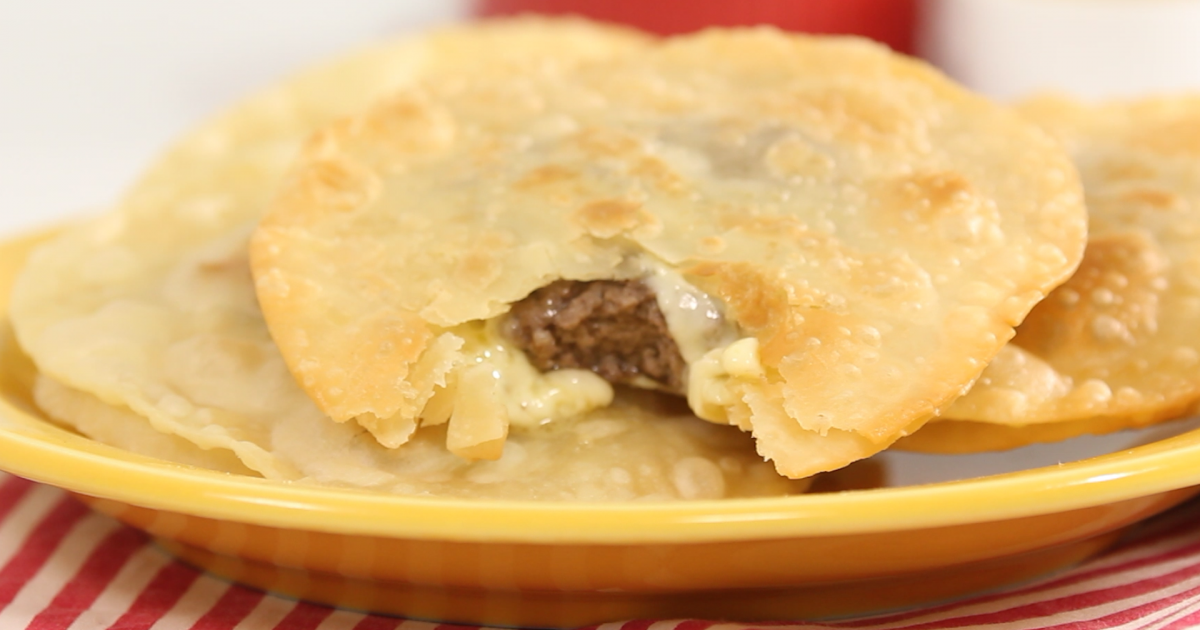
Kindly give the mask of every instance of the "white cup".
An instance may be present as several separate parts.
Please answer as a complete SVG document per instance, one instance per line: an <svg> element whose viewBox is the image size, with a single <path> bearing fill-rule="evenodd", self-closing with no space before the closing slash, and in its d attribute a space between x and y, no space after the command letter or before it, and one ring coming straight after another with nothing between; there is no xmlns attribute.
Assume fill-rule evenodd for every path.
<svg viewBox="0 0 1200 630"><path fill-rule="evenodd" d="M926 0L919 38L919 53L971 89L999 99L1009 100L1052 89L1086 99L1132 96L1158 92L1200 91L1200 0Z"/></svg>

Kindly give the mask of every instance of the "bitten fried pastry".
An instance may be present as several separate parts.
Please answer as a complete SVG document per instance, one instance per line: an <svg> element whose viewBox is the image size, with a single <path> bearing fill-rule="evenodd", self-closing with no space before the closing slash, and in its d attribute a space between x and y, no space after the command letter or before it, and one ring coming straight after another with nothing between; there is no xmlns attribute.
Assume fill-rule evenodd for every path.
<svg viewBox="0 0 1200 630"><path fill-rule="evenodd" d="M1200 399L1200 341L1195 332L1200 322L1200 151L1200 96L1161 97L1093 105L1048 95L1022 104L1019 111L1064 140L1080 171L1091 221L1091 236L1079 271L1032 311L1015 336L970 391L947 411L945 420L930 425L900 445L911 449L964 452L1005 448L1142 426L1188 414Z"/></svg>
<svg viewBox="0 0 1200 630"><path fill-rule="evenodd" d="M512 440L501 460L469 462L445 451L445 427L429 429L402 452L385 448L356 425L330 421L298 387L267 330L255 294L247 253L248 239L304 136L427 74L490 72L510 64L568 64L587 59L638 53L650 40L636 32L573 20L520 19L452 27L391 42L313 68L246 99L187 134L143 176L112 211L67 227L35 252L21 272L9 306L17 338L38 368L35 398L43 413L100 442L173 462L268 478L405 494L536 500L631 500L708 499L799 493L807 484L781 478L754 453L750 438L733 428L702 423L678 405L658 404L656 395L618 395L612 405Z"/></svg>
<svg viewBox="0 0 1200 630"><path fill-rule="evenodd" d="M935 416L974 380L1032 306L1076 268L1087 226L1076 172L1060 146L1011 112L956 87L930 68L863 41L788 35L766 28L709 32L662 41L638 55L570 66L536 66L481 75L432 77L318 133L307 145L250 245L256 291L273 337L298 382L328 417L365 426L384 446L401 447L423 426L447 424L447 447L468 459L500 455L510 426L535 427L609 403L613 382L675 392L701 417L752 432L759 452L787 477L805 477L874 454Z"/></svg>

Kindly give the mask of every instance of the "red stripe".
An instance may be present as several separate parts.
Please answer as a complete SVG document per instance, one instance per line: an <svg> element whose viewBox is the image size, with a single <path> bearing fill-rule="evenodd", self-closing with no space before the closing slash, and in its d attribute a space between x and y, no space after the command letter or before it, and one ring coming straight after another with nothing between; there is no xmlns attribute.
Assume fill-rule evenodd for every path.
<svg viewBox="0 0 1200 630"><path fill-rule="evenodd" d="M89 512L87 507L68 495L64 495L53 508L37 525L22 544L19 550L0 571L0 611L10 604L22 588L42 567L72 528Z"/></svg>
<svg viewBox="0 0 1200 630"><path fill-rule="evenodd" d="M1160 630L1191 630L1200 626L1200 610L1191 610L1184 615L1165 626Z"/></svg>
<svg viewBox="0 0 1200 630"><path fill-rule="evenodd" d="M231 585L216 603L192 626L190 630L227 630L233 628L250 614L264 597L264 592L236 585Z"/></svg>
<svg viewBox="0 0 1200 630"><path fill-rule="evenodd" d="M1158 599L1151 602L1123 610L1095 619L1073 621L1067 623L1048 626L1043 630L1091 630L1095 628L1106 628L1136 620L1180 602L1191 598L1200 592L1200 587L1195 587L1163 599Z"/></svg>
<svg viewBox="0 0 1200 630"><path fill-rule="evenodd" d="M20 502L24 497L36 484L28 480L13 476L8 476L0 486L0 522L7 518L9 514Z"/></svg>
<svg viewBox="0 0 1200 630"><path fill-rule="evenodd" d="M401 619L387 617L375 615L368 615L362 619L354 626L354 630L393 630L401 623ZM471 630L477 630L476 626L471 628Z"/></svg>
<svg viewBox="0 0 1200 630"><path fill-rule="evenodd" d="M947 611L967 605L973 605L1010 599L1066 587L1093 579L1137 570L1160 564L1191 555L1196 555L1200 560L1200 542L1192 542L1186 545L1169 548L1158 553L1114 564L1101 566L1090 569L1072 571L1058 578L1020 589L1000 591L990 595L975 597L965 601L959 601L935 607L915 610L874 618L837 623L832 625L845 628L862 627L866 628L928 616L933 613ZM1079 596L1087 593L1078 593L1067 597ZM1132 585L1128 584L1117 588L1126 588ZM1046 601L1059 601L1064 598L1059 599ZM1195 537L1194 531L1190 537Z"/></svg>
<svg viewBox="0 0 1200 630"><path fill-rule="evenodd" d="M332 608L321 606L301 601L296 603L295 607L275 626L275 630L313 630L333 612Z"/></svg>
<svg viewBox="0 0 1200 630"><path fill-rule="evenodd" d="M674 630L706 630L716 624L718 622L692 619L690 620L684 620L677 624Z"/></svg>
<svg viewBox="0 0 1200 630"><path fill-rule="evenodd" d="M1197 612L1200 602L1193 597L1187 601L1171 606L1172 610L1164 615L1159 615L1157 619L1142 624L1141 629L1152 628L1156 630L1166 630L1167 628L1178 627L1177 624L1182 620L1192 616ZM1194 628L1198 627L1194 625L1187 626L1185 627Z"/></svg>
<svg viewBox="0 0 1200 630"><path fill-rule="evenodd" d="M1152 621L1143 622L1139 627L1143 630L1151 628L1158 630L1163 630L1172 625L1192 612L1197 602L1188 602L1181 606L1175 606L1173 610L1166 614L1160 616Z"/></svg>
<svg viewBox="0 0 1200 630"><path fill-rule="evenodd" d="M1002 590L989 595L974 597L965 601L956 601L934 607L907 611L864 619L835 622L830 626L842 628L869 627L921 618L933 613L949 611L967 605L973 605L1012 598L1071 585L1096 578L1157 564L1193 553L1200 555L1200 544L1194 524L1200 512L1200 498L1181 505L1139 526L1134 535L1120 542L1108 551L1107 555L1124 552L1133 552L1170 541L1172 546L1152 554L1120 562L1089 567L1086 563L1050 581L1036 583L1018 590ZM1182 540L1171 541L1174 537Z"/></svg>
<svg viewBox="0 0 1200 630"><path fill-rule="evenodd" d="M792 621L765 621L755 622L759 626L774 629L781 626L795 626L796 622ZM818 624L813 627L822 628L836 629L841 628L838 621L830 621L823 624ZM807 630L807 628L802 627L801 630ZM903 630L903 628L898 628L895 630Z"/></svg>
<svg viewBox="0 0 1200 630"><path fill-rule="evenodd" d="M639 619L641 620L632 620L625 623L621 626L621 630L648 630L651 625L656 622L653 620Z"/></svg>
<svg viewBox="0 0 1200 630"><path fill-rule="evenodd" d="M130 527L120 527L102 540L67 584L62 588L49 605L29 622L28 630L57 630L68 627L80 614L89 609L132 555L147 545L147 537L141 532Z"/></svg>
<svg viewBox="0 0 1200 630"><path fill-rule="evenodd" d="M177 561L173 561L162 568L138 596L128 610L110 626L110 630L146 630L170 611L199 575L197 571Z"/></svg>
<svg viewBox="0 0 1200 630"><path fill-rule="evenodd" d="M964 616L907 626L904 630L929 630L976 625L984 625L1043 617L1053 614L1061 614L1100 604L1111 603L1147 594L1200 574L1200 564L1193 564L1175 572L1112 587L1072 594L1055 599L1044 600L989 613Z"/></svg>

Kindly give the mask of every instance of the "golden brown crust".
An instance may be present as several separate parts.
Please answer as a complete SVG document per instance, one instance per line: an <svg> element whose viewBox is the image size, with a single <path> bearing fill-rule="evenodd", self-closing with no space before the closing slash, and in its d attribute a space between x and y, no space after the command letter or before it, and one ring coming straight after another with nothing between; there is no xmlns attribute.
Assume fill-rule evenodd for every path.
<svg viewBox="0 0 1200 630"><path fill-rule="evenodd" d="M555 279L621 278L635 256L652 260L724 302L738 328L761 343L762 375L730 378L729 420L755 433L760 449L784 475L798 477L837 467L877 451L934 415L974 379L1032 305L1070 273L1080 258L1086 227L1076 173L1056 143L1015 115L957 88L928 68L862 41L805 37L756 29L715 31L669 40L639 55L572 67L556 63L468 78L444 76L403 92L363 115L335 126L307 146L280 199L254 235L251 258L267 320L291 368L326 413L342 422L363 414L398 423L419 414L424 394L409 388L414 378L435 384L440 376L420 365L434 340L455 338L457 326L502 315L510 304ZM388 346L387 361L351 367L341 362L353 341L361 362ZM456 371L452 351L433 363ZM389 129L386 141L370 130Z"/></svg>
<svg viewBox="0 0 1200 630"><path fill-rule="evenodd" d="M940 428L937 434L964 440L955 450L984 449L1143 425L1183 415L1200 399L1200 344L1193 333L1200 319L1200 285L1195 279L1200 271L1200 161L1200 96L1088 105L1048 96L1023 104L1021 110L1065 141L1082 175L1091 223L1091 235L1083 262L1075 275L1032 310L1015 337L970 392L947 410L948 419L1007 425L1011 429L991 428L976 423L960 429ZM928 449L937 441L933 432L918 440ZM1040 427L1049 423L1065 423L1058 427Z"/></svg>

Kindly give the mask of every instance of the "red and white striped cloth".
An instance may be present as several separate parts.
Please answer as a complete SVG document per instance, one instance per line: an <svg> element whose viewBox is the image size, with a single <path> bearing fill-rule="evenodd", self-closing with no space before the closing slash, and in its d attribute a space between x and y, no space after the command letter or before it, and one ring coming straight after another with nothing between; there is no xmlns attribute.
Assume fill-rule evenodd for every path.
<svg viewBox="0 0 1200 630"><path fill-rule="evenodd" d="M469 630L463 628L339 610L267 594L211 577L172 559L140 532L92 511L60 490L0 473L0 630ZM1200 503L1197 499L1152 520L1116 548L1083 565L1027 586L951 604L867 619L820 623L735 624L695 620L637 620L602 625L588 630L744 630L757 627L778 630L934 630L955 628L1088 630L1107 629L1174 629L1200 627Z"/></svg>

